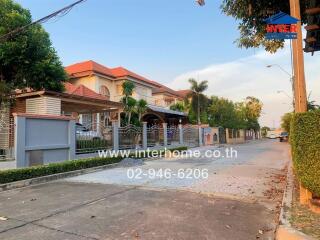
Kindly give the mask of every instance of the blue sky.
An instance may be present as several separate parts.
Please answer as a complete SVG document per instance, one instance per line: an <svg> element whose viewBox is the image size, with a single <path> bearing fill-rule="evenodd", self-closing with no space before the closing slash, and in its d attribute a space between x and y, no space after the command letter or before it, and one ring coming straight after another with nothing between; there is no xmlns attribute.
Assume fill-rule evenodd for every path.
<svg viewBox="0 0 320 240"><path fill-rule="evenodd" d="M220 8L221 0L206 0L205 7L198 7L194 0L88 0L84 3L77 6L67 15L56 21L51 21L42 26L50 33L51 39L64 65L86 60L94 60L109 67L122 66L151 79L166 84L174 89L183 89L190 88L187 79L191 77L201 80L208 80L209 84L207 95L216 95L236 101L241 101L247 96L254 96L259 98L264 104L262 116L260 120L261 125L279 127L282 114L292 111L290 96L291 88L288 76L277 67L265 68L270 64L278 64L289 72L291 71L289 42L286 47L275 54L266 53L263 49L239 49L234 43L238 36L237 24L235 20L222 14ZM305 53L306 78L308 93L312 92L312 99L320 103L320 80L320 59L318 53L313 57ZM38 19L75 1L76 0L16 0L26 8L30 9L34 19ZM276 93L283 90L288 95L281 93Z"/></svg>
<svg viewBox="0 0 320 240"><path fill-rule="evenodd" d="M69 14L58 20L44 24L45 29L50 33L51 39L62 61L66 65L85 60L91 59L102 63L108 66L116 66L121 65L160 82L169 82L178 75L188 71L203 67L210 64L224 62L249 55L252 51L238 49L233 42L238 37L237 26L235 20L222 14L219 6L221 1L207 0L205 7L198 7L194 0L89 0L75 7ZM30 10L34 19L42 17L75 1L76 0L18 0L17 2Z"/></svg>

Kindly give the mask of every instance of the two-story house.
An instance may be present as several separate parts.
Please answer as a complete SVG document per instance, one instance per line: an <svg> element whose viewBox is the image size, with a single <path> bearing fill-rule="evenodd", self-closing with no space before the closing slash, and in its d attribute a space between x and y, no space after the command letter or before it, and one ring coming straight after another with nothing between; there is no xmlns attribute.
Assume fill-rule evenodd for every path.
<svg viewBox="0 0 320 240"><path fill-rule="evenodd" d="M148 110L143 117L143 121L147 121L149 124L153 124L165 122L175 124L186 120L186 114L181 112L173 111L169 109L170 105L183 100L180 94L179 94L173 90L126 69L122 67L109 68L93 61L86 61L68 66L65 69L69 76L71 83L76 86L82 85L94 91L107 97L111 101L119 102L123 96L122 85L124 81L130 81L134 83L135 87L133 97L137 100L143 99L147 101L148 105ZM110 120L116 118L120 119L120 112L114 113L118 116L116 117L109 112L105 113L91 114L84 114L80 116L80 122L86 125L96 122L102 123L106 125L111 125Z"/></svg>

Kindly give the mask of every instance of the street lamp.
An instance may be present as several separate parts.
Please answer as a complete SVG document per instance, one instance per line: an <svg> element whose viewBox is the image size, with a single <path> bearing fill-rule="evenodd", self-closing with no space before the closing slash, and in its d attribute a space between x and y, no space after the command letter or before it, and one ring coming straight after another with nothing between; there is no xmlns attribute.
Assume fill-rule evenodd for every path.
<svg viewBox="0 0 320 240"><path fill-rule="evenodd" d="M285 73L292 79L293 75L292 77L292 74L291 74L278 64L272 64L268 65L265 67L270 68L274 66L278 67L280 69Z"/></svg>
<svg viewBox="0 0 320 240"><path fill-rule="evenodd" d="M286 70L278 64L271 64L266 66L268 68L270 68L274 66L279 68L279 69L290 77L290 82L292 91L292 95L293 97L295 92L294 87L294 76L291 74ZM292 98L292 105L294 109L295 107L295 101L294 97L290 98L291 100ZM280 92L284 92L288 97L289 95L283 91L278 91L278 93Z"/></svg>

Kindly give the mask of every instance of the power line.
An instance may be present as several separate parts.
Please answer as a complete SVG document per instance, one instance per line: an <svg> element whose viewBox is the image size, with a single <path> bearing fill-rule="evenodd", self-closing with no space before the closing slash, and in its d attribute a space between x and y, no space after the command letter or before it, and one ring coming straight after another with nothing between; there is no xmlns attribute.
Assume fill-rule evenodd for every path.
<svg viewBox="0 0 320 240"><path fill-rule="evenodd" d="M71 11L73 7L81 3L87 1L85 0L79 0L69 5L42 18L24 26L18 28L4 35L0 36L0 41L4 40L17 34L24 31L31 26L37 24L41 24L46 22L53 18L62 17L66 15Z"/></svg>

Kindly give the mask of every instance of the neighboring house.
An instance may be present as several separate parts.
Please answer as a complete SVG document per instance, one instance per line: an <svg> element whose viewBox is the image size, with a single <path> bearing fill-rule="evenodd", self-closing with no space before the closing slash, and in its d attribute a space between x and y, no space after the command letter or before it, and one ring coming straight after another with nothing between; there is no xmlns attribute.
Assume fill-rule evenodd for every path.
<svg viewBox="0 0 320 240"><path fill-rule="evenodd" d="M132 97L138 100L143 99L147 101L148 105L148 110L143 117L143 121L147 121L151 125L166 122L170 124L176 124L186 121L186 114L181 112L173 111L169 109L170 106L178 101L182 101L184 99L177 92L158 83L126 69L122 67L113 68L109 68L93 61L86 61L68 66L65 69L69 76L71 83L76 86L83 85L95 92L105 96L111 101L120 102L123 95L122 85L124 81L132 81L135 85L134 93ZM88 114L86 115L81 115L80 122L85 123L96 121L93 119L101 119L101 115ZM104 118L108 118L110 114L102 114Z"/></svg>
<svg viewBox="0 0 320 240"><path fill-rule="evenodd" d="M40 90L42 91L33 91L29 89L16 91L15 100L15 104L11 109L11 113L24 113L38 115L58 115L72 116L81 121L81 117L90 114L90 115L94 114L107 113L112 117L112 113L118 113L122 108L122 104L118 102L110 101L108 97L97 93L81 84L77 86L70 83L65 83L65 92L61 93L52 91ZM87 124L93 124L93 128L96 128L98 121L94 120ZM116 114L114 114L112 120L118 120Z"/></svg>
<svg viewBox="0 0 320 240"><path fill-rule="evenodd" d="M178 93L178 92L171 89L165 86L163 86L159 88L154 88L152 94L154 98L155 104L155 105L166 108L169 108L170 106L179 102L183 102L184 99L183 96Z"/></svg>

